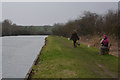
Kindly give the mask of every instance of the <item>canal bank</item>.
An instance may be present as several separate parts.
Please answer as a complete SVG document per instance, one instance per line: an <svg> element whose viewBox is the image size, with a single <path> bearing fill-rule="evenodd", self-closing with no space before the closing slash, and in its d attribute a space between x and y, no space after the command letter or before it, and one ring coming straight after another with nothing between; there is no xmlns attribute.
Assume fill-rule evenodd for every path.
<svg viewBox="0 0 120 80"><path fill-rule="evenodd" d="M40 57L38 61L38 64L33 66L33 70L31 78L31 80L41 79L45 78L45 79L49 78L51 79L55 78L59 79L64 78L117 78L118 74L118 58L114 56L110 55L98 55L99 51L99 49L98 48L90 47L88 49L88 46L81 43L79 44L81 45L74 49L72 41L67 39L67 38L56 36L49 36L47 39L47 45L43 47L42 51L42 55L40 55Z"/></svg>
<svg viewBox="0 0 120 80"><path fill-rule="evenodd" d="M26 75L25 79L23 80L29 80L31 77L31 75L33 71L33 66L36 65L37 65L39 58L41 54L41 52L44 46L46 46L47 38L46 36L45 41L45 43L41 50L40 49L40 53L38 54L31 67Z"/></svg>

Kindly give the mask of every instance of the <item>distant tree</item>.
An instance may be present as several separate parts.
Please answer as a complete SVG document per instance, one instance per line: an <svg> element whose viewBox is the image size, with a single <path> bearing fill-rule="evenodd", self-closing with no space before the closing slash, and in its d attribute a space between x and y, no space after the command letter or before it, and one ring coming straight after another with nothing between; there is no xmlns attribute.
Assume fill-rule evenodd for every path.
<svg viewBox="0 0 120 80"><path fill-rule="evenodd" d="M84 12L84 16L81 17L75 20L70 21L66 23L63 25L62 25L59 23L54 25L53 31L52 29L54 35L57 35L67 37L70 35L71 31L75 30L74 29L78 31L78 35L82 35L83 36L87 35L91 35L91 36L95 34L101 35L105 34L112 35L117 37L119 28L118 25L118 11L109 10L107 14L103 15L99 15L95 13L90 13L92 12L86 11Z"/></svg>
<svg viewBox="0 0 120 80"><path fill-rule="evenodd" d="M44 31L47 32L48 32L48 26L44 26Z"/></svg>
<svg viewBox="0 0 120 80"><path fill-rule="evenodd" d="M0 22L0 38L2 35L2 22Z"/></svg>
<svg viewBox="0 0 120 80"><path fill-rule="evenodd" d="M11 29L12 21L8 20L4 20L2 23L2 34L5 35L11 35Z"/></svg>

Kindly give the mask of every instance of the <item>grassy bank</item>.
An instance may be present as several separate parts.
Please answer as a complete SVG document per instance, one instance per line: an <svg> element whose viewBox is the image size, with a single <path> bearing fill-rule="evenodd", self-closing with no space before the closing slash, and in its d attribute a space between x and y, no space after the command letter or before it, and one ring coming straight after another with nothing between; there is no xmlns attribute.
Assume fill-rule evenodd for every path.
<svg viewBox="0 0 120 80"><path fill-rule="evenodd" d="M89 35L85 36L78 36L80 37L80 41L85 44L90 44L90 45L95 47L98 48L99 48L101 44L100 45L100 41L103 37L103 35L94 35L90 36L92 35ZM118 57L119 53L118 52L118 40L115 36L107 35L107 36L109 40L109 44L111 44L111 45L110 49L109 54L111 54Z"/></svg>
<svg viewBox="0 0 120 80"><path fill-rule="evenodd" d="M39 57L38 64L34 66L33 67L34 72L33 70L32 78L109 78L116 77L118 76L117 71L118 73L118 58L114 56L110 55L98 55L99 51L97 48L93 48L93 47L88 48L87 45L82 44L78 47L77 48L73 48L73 46L72 41L66 39L66 38L54 36L49 36L47 39L47 41L46 46L44 46L41 52L42 53Z"/></svg>

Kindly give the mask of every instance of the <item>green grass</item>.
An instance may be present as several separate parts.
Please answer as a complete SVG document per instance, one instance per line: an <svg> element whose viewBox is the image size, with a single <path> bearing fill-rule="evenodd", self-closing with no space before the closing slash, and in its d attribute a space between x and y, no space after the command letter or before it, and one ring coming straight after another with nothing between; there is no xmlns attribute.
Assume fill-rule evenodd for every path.
<svg viewBox="0 0 120 80"><path fill-rule="evenodd" d="M37 65L33 66L33 69L34 71L32 75L32 78L108 78L117 77L118 75L118 58L114 56L110 55L98 55L99 51L99 49L91 47L89 48L88 49L87 45L81 44L79 47L75 48L73 46L72 41L68 40L67 39L67 38L55 36L49 36L47 39L47 45L43 47L42 51L40 52L43 53L39 56L40 58Z"/></svg>

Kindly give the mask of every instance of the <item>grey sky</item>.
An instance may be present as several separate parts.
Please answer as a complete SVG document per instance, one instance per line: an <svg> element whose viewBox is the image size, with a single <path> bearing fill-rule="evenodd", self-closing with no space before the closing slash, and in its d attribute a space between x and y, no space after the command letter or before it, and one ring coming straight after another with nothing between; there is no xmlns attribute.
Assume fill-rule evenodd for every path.
<svg viewBox="0 0 120 80"><path fill-rule="evenodd" d="M6 2L2 3L2 20L7 19L9 19L13 21L14 23L22 25L53 25L55 23L59 23L57 22L62 23L67 22L69 20L75 19L80 16L85 12L83 11L87 11L94 12L100 14L105 14L110 9L117 10L118 8L118 3L116 2L63 2L65 3L59 2L46 2L48 3L40 2Z"/></svg>
<svg viewBox="0 0 120 80"><path fill-rule="evenodd" d="M2 20L2 3L0 1L0 23Z"/></svg>

